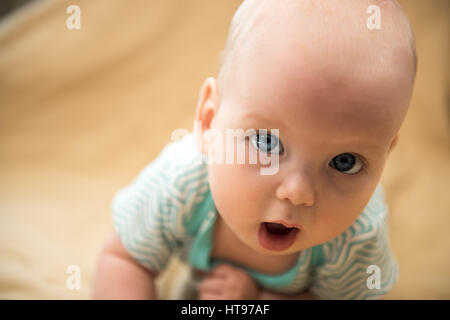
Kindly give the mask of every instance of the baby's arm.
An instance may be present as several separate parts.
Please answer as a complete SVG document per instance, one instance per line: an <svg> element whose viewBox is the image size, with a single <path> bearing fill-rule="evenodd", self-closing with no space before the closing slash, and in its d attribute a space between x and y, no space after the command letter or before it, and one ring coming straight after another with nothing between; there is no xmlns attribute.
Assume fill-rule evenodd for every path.
<svg viewBox="0 0 450 320"><path fill-rule="evenodd" d="M156 295L154 281L153 281L157 274L141 266L135 259L130 256L123 246L116 232L108 239L100 254L98 260L98 264L94 280L93 291L93 299L155 299Z"/></svg>

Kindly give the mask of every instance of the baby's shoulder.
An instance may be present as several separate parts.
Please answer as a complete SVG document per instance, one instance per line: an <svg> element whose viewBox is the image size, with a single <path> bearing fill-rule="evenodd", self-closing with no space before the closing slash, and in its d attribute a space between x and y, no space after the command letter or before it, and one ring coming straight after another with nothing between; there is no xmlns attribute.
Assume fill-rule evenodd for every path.
<svg viewBox="0 0 450 320"><path fill-rule="evenodd" d="M325 256L330 260L334 260L344 253L349 254L355 251L365 249L369 250L378 246L382 243L388 241L388 227L387 222L388 208L385 202L384 193L381 184L377 186L377 187L369 202L353 224L346 230L338 236L322 245L325 252Z"/></svg>
<svg viewBox="0 0 450 320"><path fill-rule="evenodd" d="M353 224L352 224L348 230L348 238L355 241L356 240L373 239L379 237L381 232L385 231L387 228L387 224L388 208L386 204L383 190L380 183L377 187L370 200L363 211Z"/></svg>
<svg viewBox="0 0 450 320"><path fill-rule="evenodd" d="M136 181L153 177L156 175L162 178L160 186L172 188L178 194L185 194L186 189L190 189L194 185L199 185L199 183L207 180L207 168L201 154L196 146L193 134L191 133L178 140L168 143L157 156L142 169L137 178Z"/></svg>
<svg viewBox="0 0 450 320"><path fill-rule="evenodd" d="M122 207L127 203L140 203L145 214L159 217L165 224L165 228L183 231L185 223L200 204L204 201L209 189L207 167L200 152L195 143L194 135L190 133L179 140L167 144L157 156L140 171L131 184L119 191L113 202L113 208Z"/></svg>
<svg viewBox="0 0 450 320"><path fill-rule="evenodd" d="M184 207L194 204L191 202L198 202L200 197L209 190L207 167L200 152L195 143L195 139L192 132L179 140L167 144L156 158L143 170L143 174L151 176L157 171L164 177L164 181L160 186L162 190L161 196L167 201L171 201L173 205Z"/></svg>

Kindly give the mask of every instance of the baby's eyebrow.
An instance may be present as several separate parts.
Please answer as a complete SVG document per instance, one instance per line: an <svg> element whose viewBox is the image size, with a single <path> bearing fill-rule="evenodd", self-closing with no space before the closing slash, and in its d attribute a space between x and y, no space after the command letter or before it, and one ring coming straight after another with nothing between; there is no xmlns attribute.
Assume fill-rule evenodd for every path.
<svg viewBox="0 0 450 320"><path fill-rule="evenodd" d="M255 113L251 112L253 113L247 113L243 115L243 121L250 121L248 122L255 121L260 121L264 123L274 124L278 124L275 126L266 127L266 129L279 129L285 127L286 127L286 123L281 119L277 117L270 117L272 118L267 117L260 113Z"/></svg>
<svg viewBox="0 0 450 320"><path fill-rule="evenodd" d="M378 155L383 152L385 148L381 145L379 144L375 144L371 143L373 144L347 144L342 146L341 149L345 152L355 152L360 154L363 156L374 156Z"/></svg>
<svg viewBox="0 0 450 320"><path fill-rule="evenodd" d="M365 152L363 153L373 154L378 153L384 149L383 147L377 144L363 144L361 145L357 145L353 148L351 149L357 150L361 150Z"/></svg>
<svg viewBox="0 0 450 320"><path fill-rule="evenodd" d="M249 112L243 115L242 118L245 123L249 122L253 125L252 121L259 121L262 123L267 123L267 125L264 125L260 128L254 128L257 129L273 129L288 128L287 124L281 118L277 117L267 117L262 113ZM384 146L376 143L350 143L350 142L342 145L341 149L345 151L346 150L352 152L359 152L363 155L374 155L384 151Z"/></svg>

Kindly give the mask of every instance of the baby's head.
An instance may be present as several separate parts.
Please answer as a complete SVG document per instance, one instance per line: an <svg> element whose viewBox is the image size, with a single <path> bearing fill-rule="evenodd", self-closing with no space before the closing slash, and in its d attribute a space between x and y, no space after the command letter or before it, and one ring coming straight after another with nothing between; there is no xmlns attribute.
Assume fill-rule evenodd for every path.
<svg viewBox="0 0 450 320"><path fill-rule="evenodd" d="M261 175L260 164L231 164L209 163L208 170L211 192L217 209L227 226L232 229L241 241L258 252L270 254L289 254L331 240L350 226L364 209L378 184L389 153L397 141L398 132L408 109L416 71L415 45L409 23L396 1L381 1L349 0L341 1L295 0L245 0L235 14L223 56L218 79L207 78L200 92L196 120L201 121L203 134L212 128L223 132L227 129L268 129L269 136L257 135L245 136L237 139L236 146L245 145L247 158L252 154L278 153L278 171L272 175ZM302 230L286 240L275 241L266 235L268 221L295 225ZM374 4L380 9L381 29L370 29L366 22L375 13L366 9ZM210 146L199 136L198 143L205 154ZM270 135L270 129L278 129L278 135Z"/></svg>

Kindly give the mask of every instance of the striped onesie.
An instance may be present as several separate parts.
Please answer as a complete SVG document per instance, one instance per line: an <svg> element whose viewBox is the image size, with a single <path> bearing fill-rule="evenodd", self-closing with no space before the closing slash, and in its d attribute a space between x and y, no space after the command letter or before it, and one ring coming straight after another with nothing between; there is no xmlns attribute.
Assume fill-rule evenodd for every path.
<svg viewBox="0 0 450 320"><path fill-rule="evenodd" d="M111 204L114 226L125 248L134 259L144 266L156 272L163 271L172 256L176 254L193 269L208 271L215 265L225 261L211 260L210 254L213 247L212 238L213 227L218 214L209 189L207 166L195 143L194 135L190 133L178 141L169 143L156 158L141 171L132 183L117 192ZM387 211L381 185L379 185L364 210L353 224L344 232L332 240L302 251L294 267L280 275L267 275L236 265L248 272L261 287L282 293L299 293L309 288L310 292L323 299L375 299L385 295L391 290L397 280L398 266L389 241L387 221Z"/></svg>

